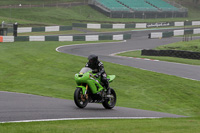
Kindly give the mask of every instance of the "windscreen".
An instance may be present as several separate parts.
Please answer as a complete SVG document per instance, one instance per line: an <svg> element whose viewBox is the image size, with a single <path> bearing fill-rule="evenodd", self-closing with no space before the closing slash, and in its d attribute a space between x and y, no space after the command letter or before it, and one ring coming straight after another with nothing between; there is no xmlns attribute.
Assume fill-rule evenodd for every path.
<svg viewBox="0 0 200 133"><path fill-rule="evenodd" d="M92 69L88 67L84 67L84 69L83 67L79 73L82 73L83 74L89 71L92 71Z"/></svg>

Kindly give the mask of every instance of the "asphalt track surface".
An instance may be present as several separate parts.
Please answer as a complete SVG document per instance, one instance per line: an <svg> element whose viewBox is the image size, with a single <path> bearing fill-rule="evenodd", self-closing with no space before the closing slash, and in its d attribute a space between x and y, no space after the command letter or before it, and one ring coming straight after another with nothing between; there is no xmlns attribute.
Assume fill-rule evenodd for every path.
<svg viewBox="0 0 200 133"><path fill-rule="evenodd" d="M80 109L76 107L73 101L69 100L59 99L47 97L33 95L16 93L10 92L0 92L0 123L5 122L15 122L44 121L61 120L65 120L88 119L104 119L108 118L113 119L122 119L129 118L133 119L150 118L175 117L174 118L180 117L184 117L183 116L164 113L149 111L142 110L129 108L117 107L111 110L106 109L105 110L101 104L88 104L88 106L84 109Z"/></svg>
<svg viewBox="0 0 200 133"><path fill-rule="evenodd" d="M5 122L18 122L41 121L63 120L82 119L131 119L152 118L156 118L171 117L175 118L180 117L186 117L184 116L171 114L137 109L120 107L116 107L111 110L104 109L101 104L89 104L85 109L80 109L76 107L73 101L33 95L17 93L9 92L0 92L0 123ZM152 39L148 39L147 35L149 31L136 31L132 33L132 39L125 42L110 43L94 44L63 46L57 48L57 51L70 54L86 57L90 54L97 54L101 60L129 66L148 70L177 76L196 80L200 80L200 67L198 66L180 64L176 63L172 63L160 61L151 61L142 59L138 59L114 56L114 53L125 51L141 49L146 49L153 48L157 46L174 42L181 41L182 38Z"/></svg>
<svg viewBox="0 0 200 133"><path fill-rule="evenodd" d="M158 46L175 42L182 41L181 37L172 38L154 39L148 39L147 34L147 33L151 31L135 31L137 32L132 32L132 39L125 42L112 43L92 44L78 45L62 46L58 48L57 47L57 51L70 54L86 57L91 54L95 54L98 55L100 60L114 63L133 67L147 70L176 76L194 80L200 80L200 66L188 65L184 64L167 62L163 61L156 61L141 59L122 57L114 56L115 54L120 52L133 50L144 49L149 49L154 48Z"/></svg>

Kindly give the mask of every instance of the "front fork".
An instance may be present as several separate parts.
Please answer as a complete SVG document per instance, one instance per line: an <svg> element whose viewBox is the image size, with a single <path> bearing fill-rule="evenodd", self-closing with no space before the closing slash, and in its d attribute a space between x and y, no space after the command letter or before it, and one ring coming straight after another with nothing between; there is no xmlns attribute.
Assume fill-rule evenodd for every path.
<svg viewBox="0 0 200 133"><path fill-rule="evenodd" d="M88 85L87 83L84 91L82 87L83 94L81 94L81 100L83 101L88 100L88 94L87 93L88 89Z"/></svg>

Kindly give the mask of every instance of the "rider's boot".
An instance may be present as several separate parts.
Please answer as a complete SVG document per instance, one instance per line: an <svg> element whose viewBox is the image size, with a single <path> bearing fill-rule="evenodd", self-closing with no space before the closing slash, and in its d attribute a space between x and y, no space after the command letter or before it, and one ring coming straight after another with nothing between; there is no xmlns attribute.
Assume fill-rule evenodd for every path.
<svg viewBox="0 0 200 133"><path fill-rule="evenodd" d="M107 91L107 95L110 95L111 94L111 90L109 86L109 82L107 80L107 83L105 85Z"/></svg>
<svg viewBox="0 0 200 133"><path fill-rule="evenodd" d="M109 86L107 89L107 95L110 95L111 94L111 90Z"/></svg>
<svg viewBox="0 0 200 133"><path fill-rule="evenodd" d="M108 80L107 77L108 76L103 76L102 78L102 82L103 82L105 87L107 91L106 90L106 95L110 95L111 93Z"/></svg>

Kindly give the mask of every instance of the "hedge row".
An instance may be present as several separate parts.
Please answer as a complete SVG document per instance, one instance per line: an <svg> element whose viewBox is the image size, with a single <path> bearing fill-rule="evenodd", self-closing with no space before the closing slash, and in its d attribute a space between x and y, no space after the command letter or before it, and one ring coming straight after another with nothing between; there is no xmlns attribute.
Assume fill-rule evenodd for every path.
<svg viewBox="0 0 200 133"><path fill-rule="evenodd" d="M177 50L147 50L143 49L141 54L143 55L150 56L164 56L177 57L181 58L196 59L200 59L200 52L183 51Z"/></svg>

